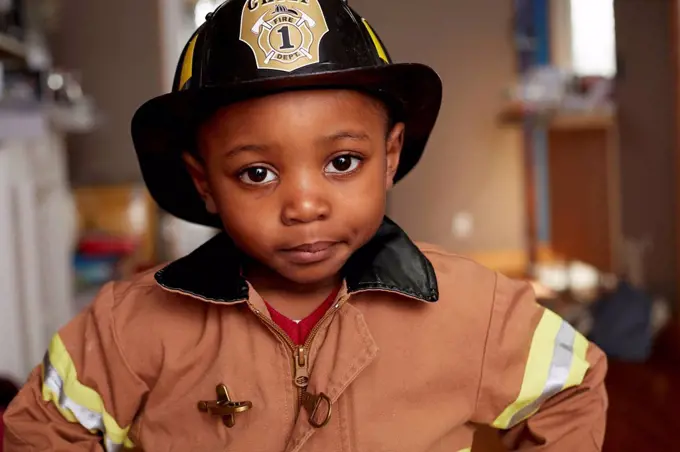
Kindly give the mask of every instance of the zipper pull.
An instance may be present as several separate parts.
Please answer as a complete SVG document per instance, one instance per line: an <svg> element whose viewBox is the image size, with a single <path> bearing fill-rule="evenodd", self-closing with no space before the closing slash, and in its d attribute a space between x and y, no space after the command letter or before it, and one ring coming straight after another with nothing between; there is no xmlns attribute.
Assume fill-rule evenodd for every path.
<svg viewBox="0 0 680 452"><path fill-rule="evenodd" d="M307 388L309 380L308 363L305 348L304 346L300 346L296 351L295 364L295 369L294 384L299 388Z"/></svg>

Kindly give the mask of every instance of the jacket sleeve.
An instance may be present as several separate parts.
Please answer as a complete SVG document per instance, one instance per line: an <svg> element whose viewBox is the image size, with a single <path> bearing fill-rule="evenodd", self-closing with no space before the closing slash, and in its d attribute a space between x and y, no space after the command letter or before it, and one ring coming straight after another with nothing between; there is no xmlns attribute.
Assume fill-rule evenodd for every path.
<svg viewBox="0 0 680 452"><path fill-rule="evenodd" d="M113 283L104 287L91 306L81 313L53 337L42 364L35 369L4 415L5 429L4 447L6 452L51 451L116 451L133 447L128 437L128 430L139 408L139 403L148 390L145 384L131 369L122 351L113 320Z"/></svg>
<svg viewBox="0 0 680 452"><path fill-rule="evenodd" d="M509 450L592 452L601 451L604 435L607 398L604 382L607 367L605 355L559 316L539 305L529 284L510 280L498 275L486 343L474 422L489 425L500 430L503 442Z"/></svg>

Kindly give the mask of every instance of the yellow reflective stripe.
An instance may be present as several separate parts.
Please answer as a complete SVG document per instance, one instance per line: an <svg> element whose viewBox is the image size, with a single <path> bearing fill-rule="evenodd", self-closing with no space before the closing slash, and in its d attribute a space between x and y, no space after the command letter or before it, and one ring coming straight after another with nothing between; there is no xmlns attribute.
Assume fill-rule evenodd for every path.
<svg viewBox="0 0 680 452"><path fill-rule="evenodd" d="M470 452L473 450L470 448L464 448L466 449L462 449L458 452Z"/></svg>
<svg viewBox="0 0 680 452"><path fill-rule="evenodd" d="M522 409L538 398L541 394L547 378L556 336L562 321L555 315L549 315L550 311L546 310L543 315L534 333L519 396L494 422L493 426L497 428L507 428L513 416Z"/></svg>
<svg viewBox="0 0 680 452"><path fill-rule="evenodd" d="M195 48L196 43L198 36L197 32L191 40L187 48L187 50L183 58L182 66L179 84L176 88L180 91L187 81L192 77L193 65L193 59Z"/></svg>
<svg viewBox="0 0 680 452"><path fill-rule="evenodd" d="M368 32L370 36L378 54L381 59L387 63L389 63L389 60L385 51L379 39L373 29L365 19L361 19Z"/></svg>
<svg viewBox="0 0 680 452"><path fill-rule="evenodd" d="M134 447L128 436L129 427L121 428L110 414L106 412L103 401L97 392L79 382L75 366L59 335L54 335L43 363L43 380L42 395L45 402L53 402L59 411L69 422L78 423L91 432L99 431L104 434L108 452L119 450L124 446L130 448Z"/></svg>
<svg viewBox="0 0 680 452"><path fill-rule="evenodd" d="M589 366L586 360L586 355L588 344L587 340L552 311L546 309L534 333L519 395L515 401L493 422L493 426L500 429L507 429L526 419L536 412L544 401L563 390L581 383Z"/></svg>

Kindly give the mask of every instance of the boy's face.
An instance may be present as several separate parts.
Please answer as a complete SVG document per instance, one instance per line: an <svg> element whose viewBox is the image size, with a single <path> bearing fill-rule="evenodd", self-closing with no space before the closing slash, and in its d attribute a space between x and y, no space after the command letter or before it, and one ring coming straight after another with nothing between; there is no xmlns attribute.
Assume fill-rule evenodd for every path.
<svg viewBox="0 0 680 452"><path fill-rule="evenodd" d="M344 90L288 92L238 103L223 108L204 125L199 134L200 162L187 153L184 157L196 185L210 212L219 214L226 230L241 250L290 281L301 284L311 284L335 277L352 253L370 240L380 225L385 211L386 195L398 166L403 140L404 125L400 122L389 131L387 112L377 100L357 92Z"/></svg>

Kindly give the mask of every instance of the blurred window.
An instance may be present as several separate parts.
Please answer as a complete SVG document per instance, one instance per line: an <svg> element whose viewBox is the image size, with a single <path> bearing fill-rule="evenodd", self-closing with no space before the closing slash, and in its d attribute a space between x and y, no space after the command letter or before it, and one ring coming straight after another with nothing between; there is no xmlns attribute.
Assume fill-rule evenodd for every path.
<svg viewBox="0 0 680 452"><path fill-rule="evenodd" d="M616 69L614 0L570 0L570 7L572 68L577 75L590 76L604 76L611 77L615 75Z"/></svg>
<svg viewBox="0 0 680 452"><path fill-rule="evenodd" d="M213 12L216 8L221 2L217 0L199 0L196 4L194 10L194 21L197 28L205 22L205 18L207 14Z"/></svg>

